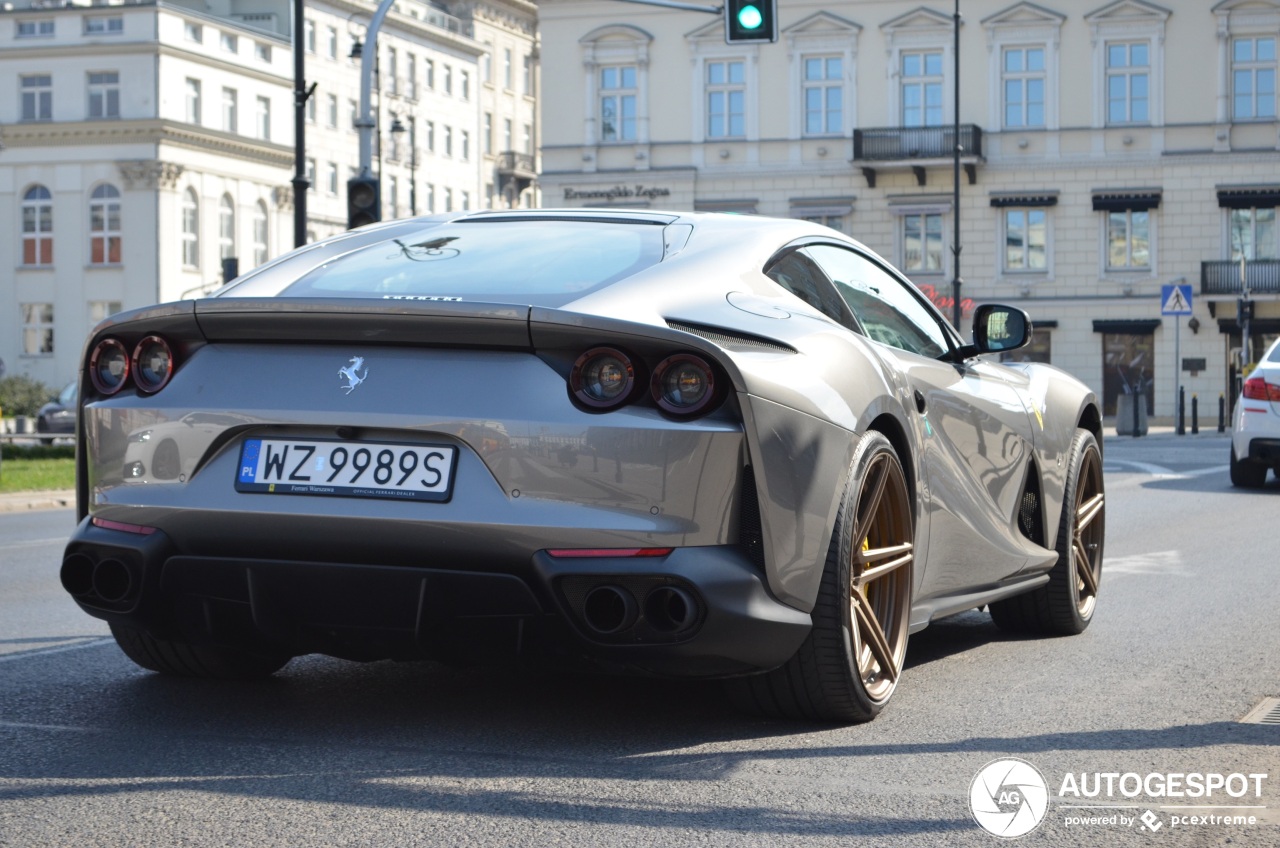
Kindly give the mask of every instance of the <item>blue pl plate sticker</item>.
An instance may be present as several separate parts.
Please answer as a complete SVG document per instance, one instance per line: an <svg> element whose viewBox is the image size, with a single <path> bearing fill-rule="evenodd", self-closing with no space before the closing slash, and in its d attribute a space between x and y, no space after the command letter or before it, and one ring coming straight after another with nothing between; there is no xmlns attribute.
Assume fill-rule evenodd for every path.
<svg viewBox="0 0 1280 848"><path fill-rule="evenodd" d="M256 471L261 445L261 440L249 439L243 445L241 457L241 465L237 482L244 483L254 483L256 479Z"/></svg>

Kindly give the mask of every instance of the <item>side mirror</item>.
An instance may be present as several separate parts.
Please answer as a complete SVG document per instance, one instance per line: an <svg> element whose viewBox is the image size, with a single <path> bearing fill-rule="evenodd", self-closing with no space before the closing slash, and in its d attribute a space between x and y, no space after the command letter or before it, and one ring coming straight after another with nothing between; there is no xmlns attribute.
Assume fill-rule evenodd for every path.
<svg viewBox="0 0 1280 848"><path fill-rule="evenodd" d="M985 304L976 308L973 320L973 343L961 348L958 352L961 358L990 353L1002 353L1022 348L1030 342L1033 326L1027 313L1021 309L997 304Z"/></svg>

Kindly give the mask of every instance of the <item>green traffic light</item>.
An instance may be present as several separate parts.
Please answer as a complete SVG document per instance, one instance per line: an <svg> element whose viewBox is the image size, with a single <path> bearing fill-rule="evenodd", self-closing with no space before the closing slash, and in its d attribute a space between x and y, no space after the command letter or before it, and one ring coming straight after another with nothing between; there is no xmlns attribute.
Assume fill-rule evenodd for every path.
<svg viewBox="0 0 1280 848"><path fill-rule="evenodd" d="M763 17L758 7L754 5L745 5L738 11L737 18L739 24L743 29L750 30L758 29L763 23Z"/></svg>

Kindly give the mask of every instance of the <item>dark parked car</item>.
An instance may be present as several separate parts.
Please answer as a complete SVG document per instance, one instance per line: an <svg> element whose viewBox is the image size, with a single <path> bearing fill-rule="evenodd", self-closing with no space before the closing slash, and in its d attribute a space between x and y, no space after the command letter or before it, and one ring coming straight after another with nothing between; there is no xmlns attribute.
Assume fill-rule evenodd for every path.
<svg viewBox="0 0 1280 848"><path fill-rule="evenodd" d="M52 400L41 407L37 414L36 427L38 433L71 434L75 432L78 385L77 381L72 381Z"/></svg>
<svg viewBox="0 0 1280 848"><path fill-rule="evenodd" d="M741 701L766 713L840 721L870 720L888 702L902 675L908 635L940 617L985 606L1004 629L1079 634L1093 618L1102 570L1104 499L1098 399L1082 382L1046 364L1000 365L984 357L1023 347L1032 327L1021 309L987 304L975 309L973 341L965 342L914 285L868 248L821 225L747 216L607 210L460 212L364 227L294 251L204 298L116 314L92 331L84 367L77 527L62 561L62 583L85 611L108 621L121 649L140 666L168 674L219 677L270 675L296 655L316 652L353 659L554 659L646 674L726 678Z"/></svg>

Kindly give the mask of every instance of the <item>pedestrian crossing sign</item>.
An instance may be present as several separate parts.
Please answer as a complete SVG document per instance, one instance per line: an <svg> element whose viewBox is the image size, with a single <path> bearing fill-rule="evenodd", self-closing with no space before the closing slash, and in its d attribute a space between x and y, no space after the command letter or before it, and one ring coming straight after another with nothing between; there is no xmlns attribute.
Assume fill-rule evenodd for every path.
<svg viewBox="0 0 1280 848"><path fill-rule="evenodd" d="M1192 287L1189 283L1185 285L1162 285L1162 304L1161 315L1192 315Z"/></svg>

